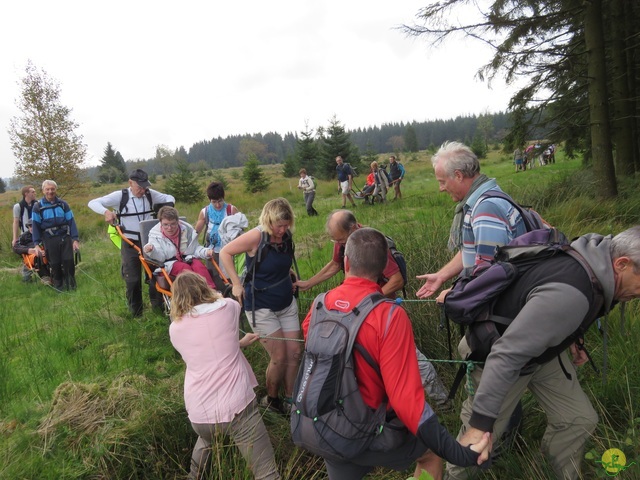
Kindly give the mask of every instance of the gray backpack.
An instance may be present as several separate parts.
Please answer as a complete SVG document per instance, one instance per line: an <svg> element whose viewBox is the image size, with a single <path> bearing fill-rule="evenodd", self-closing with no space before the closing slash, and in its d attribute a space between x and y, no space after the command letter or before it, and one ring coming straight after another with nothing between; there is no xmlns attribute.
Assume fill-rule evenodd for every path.
<svg viewBox="0 0 640 480"><path fill-rule="evenodd" d="M378 293L374 293L365 297L357 306L347 313L326 309L324 303L325 293L315 298L308 330L305 350L293 391L293 406L290 417L292 437L295 444L321 457L337 460L350 460L371 447L372 442L381 437L386 426L387 402L383 402L375 412L365 404L360 393L354 372L353 349L357 349L371 367L380 373L378 365L362 346L354 343L360 327L373 308L385 301L393 302Z"/></svg>

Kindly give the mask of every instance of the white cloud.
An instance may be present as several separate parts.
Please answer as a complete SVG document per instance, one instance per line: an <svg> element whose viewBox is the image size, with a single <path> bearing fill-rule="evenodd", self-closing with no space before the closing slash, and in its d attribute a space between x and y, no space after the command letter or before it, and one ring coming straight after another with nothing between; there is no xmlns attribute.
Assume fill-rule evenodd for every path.
<svg viewBox="0 0 640 480"><path fill-rule="evenodd" d="M61 84L63 104L73 109L72 118L78 122L94 164L98 161L108 141L128 159L152 157L158 144L188 148L197 141L231 134L301 131L307 119L311 127L325 125L334 114L349 129L390 122L417 121L505 109L509 95L503 85L496 84L494 91L473 78L476 71L491 53L475 42L450 42L431 50L424 40L406 37L397 27L411 22L426 0L395 3L380 0L347 2L336 0L309 2L287 0L272 2L209 2L197 0L182 3L141 0L133 2L118 0L101 4L74 0L62 2L35 1L9 3L3 7L4 28L0 32L0 84L3 94L0 98L0 176L12 176L14 160L6 132L11 117L20 114L14 103L19 94L18 82L29 59Z"/></svg>

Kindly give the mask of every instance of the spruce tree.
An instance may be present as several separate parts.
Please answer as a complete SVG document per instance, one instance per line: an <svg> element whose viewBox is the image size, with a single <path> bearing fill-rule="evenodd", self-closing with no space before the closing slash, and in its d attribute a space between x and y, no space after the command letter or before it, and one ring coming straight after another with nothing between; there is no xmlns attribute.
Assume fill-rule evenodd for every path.
<svg viewBox="0 0 640 480"><path fill-rule="evenodd" d="M355 169L360 168L360 159L357 150L353 145L349 135L336 117L335 115L330 121L329 125L324 132L322 151L322 173L329 178L335 176L335 170L336 166L335 159L337 156L341 156L344 162L349 164Z"/></svg>
<svg viewBox="0 0 640 480"><path fill-rule="evenodd" d="M266 178L264 173L260 167L257 157L253 154L249 154L248 159L243 169L242 178L245 184L245 190L250 193L254 193L263 191L267 189L269 185L269 181Z"/></svg>
<svg viewBox="0 0 640 480"><path fill-rule="evenodd" d="M169 177L166 183L166 191L175 197L176 201L192 204L203 201L203 195L201 187L198 183L194 174L190 169L186 161L181 160L176 163L176 172Z"/></svg>
<svg viewBox="0 0 640 480"><path fill-rule="evenodd" d="M320 176L326 176L318 164L320 157L320 152L317 141L313 135L313 130L308 128L308 124L305 124L305 131L301 132L296 144L296 158L300 167L306 169L308 174L317 174Z"/></svg>
<svg viewBox="0 0 640 480"><path fill-rule="evenodd" d="M407 125L405 131L404 135L405 145L406 150L410 152L418 152L419 150L417 136L415 129L412 125Z"/></svg>
<svg viewBox="0 0 640 480"><path fill-rule="evenodd" d="M292 178L298 176L300 167L298 161L294 155L287 155L283 164L282 172L284 177L288 178Z"/></svg>
<svg viewBox="0 0 640 480"><path fill-rule="evenodd" d="M101 183L119 183L127 180L127 176L125 164L122 155L114 150L110 142L108 142L103 155L100 166L98 168L98 178Z"/></svg>

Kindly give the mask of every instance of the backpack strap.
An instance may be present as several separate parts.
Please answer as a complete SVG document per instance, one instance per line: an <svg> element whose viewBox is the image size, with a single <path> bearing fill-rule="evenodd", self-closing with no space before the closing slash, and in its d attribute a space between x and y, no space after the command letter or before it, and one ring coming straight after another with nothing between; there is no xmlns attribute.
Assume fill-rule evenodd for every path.
<svg viewBox="0 0 640 480"><path fill-rule="evenodd" d="M268 252L269 246L269 233L265 231L261 232L260 242L252 263L251 272L247 272L244 280L245 284L249 281L251 284L252 300L252 312L255 312L255 275L260 264ZM299 272L295 256L295 246L292 239L292 234L288 230L283 239L283 242L288 242L288 250L292 258L292 262L296 273L299 279ZM252 313L253 321L253 327L256 327L254 313ZM297 290L293 294L297 296Z"/></svg>
<svg viewBox="0 0 640 480"><path fill-rule="evenodd" d="M128 209L127 205L129 200L129 188L124 188L121 192L121 198L117 214L118 222L120 219L120 217L134 216L147 214L154 213L152 197L151 192L147 189L145 192L145 196L149 204L149 210L145 210L141 212L128 213ZM127 232L124 229L123 232Z"/></svg>
<svg viewBox="0 0 640 480"><path fill-rule="evenodd" d="M479 202L487 198L497 198L505 200L509 202L520 214L528 232L533 230L546 228L545 226L538 223L533 215L526 211L527 207L523 207L516 202L508 195L502 191L494 190L488 190L482 194L474 206L474 211Z"/></svg>

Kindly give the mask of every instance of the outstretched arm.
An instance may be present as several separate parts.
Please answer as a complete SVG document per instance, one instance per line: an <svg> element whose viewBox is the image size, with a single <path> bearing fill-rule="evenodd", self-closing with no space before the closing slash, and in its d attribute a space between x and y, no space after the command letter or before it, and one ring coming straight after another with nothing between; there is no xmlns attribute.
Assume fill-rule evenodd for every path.
<svg viewBox="0 0 640 480"><path fill-rule="evenodd" d="M341 265L333 261L330 261L316 274L306 281L298 280L294 286L297 286L300 291L305 291L310 289L319 284L324 282L335 275L341 270Z"/></svg>
<svg viewBox="0 0 640 480"><path fill-rule="evenodd" d="M462 253L459 251L449 262L436 273L425 274L416 276L416 279L425 280L424 284L416 293L417 298L427 298L435 294L442 285L447 281L459 275L463 268L462 261Z"/></svg>

